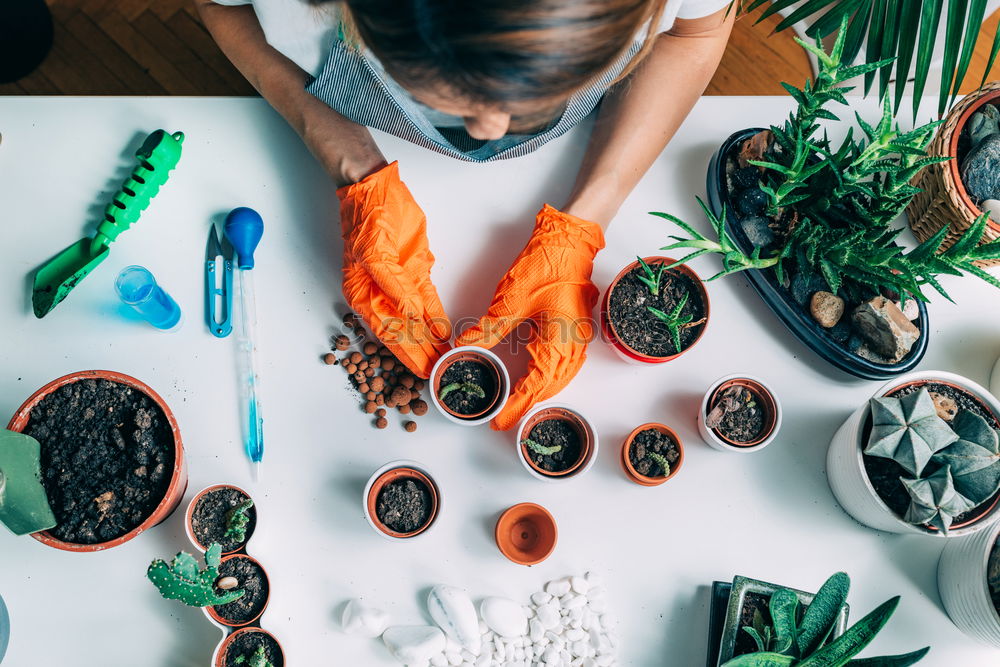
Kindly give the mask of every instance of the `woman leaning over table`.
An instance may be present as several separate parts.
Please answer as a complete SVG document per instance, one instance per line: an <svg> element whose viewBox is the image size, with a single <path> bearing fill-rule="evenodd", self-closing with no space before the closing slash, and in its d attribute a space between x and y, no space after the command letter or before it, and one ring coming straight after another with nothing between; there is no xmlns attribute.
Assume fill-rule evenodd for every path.
<svg viewBox="0 0 1000 667"><path fill-rule="evenodd" d="M581 368L592 332L590 317L598 292L590 280L594 256L604 245L603 233L618 208L676 131L706 87L721 58L733 24L727 0L350 0L308 3L301 0L197 0L203 21L232 62L296 131L337 184L344 241L343 290L349 304L412 372L425 378L451 338L451 327L429 275L433 260L426 238L424 214L400 179L396 162L388 163L367 129L373 127L461 160L480 162L523 156L568 130L599 106L596 124L570 198L558 209L545 204L536 217L533 235L500 283L485 317L457 337L458 344L494 345L522 321L532 319L539 329L528 347L532 360L505 408L492 423L495 428L510 429L532 405L559 392Z"/></svg>

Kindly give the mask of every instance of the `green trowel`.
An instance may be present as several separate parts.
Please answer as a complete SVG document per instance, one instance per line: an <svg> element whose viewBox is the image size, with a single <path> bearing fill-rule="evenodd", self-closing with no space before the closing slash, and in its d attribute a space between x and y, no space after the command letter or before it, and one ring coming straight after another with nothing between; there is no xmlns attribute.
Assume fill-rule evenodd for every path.
<svg viewBox="0 0 1000 667"><path fill-rule="evenodd" d="M67 248L43 265L35 274L32 298L35 317L42 318L64 299L70 291L108 256L110 244L136 221L165 182L180 158L183 133L169 134L163 130L157 130L148 136L136 153L139 162L106 207L103 218L93 238L87 237Z"/></svg>
<svg viewBox="0 0 1000 667"><path fill-rule="evenodd" d="M57 524L40 479L40 444L35 438L14 431L0 430L0 523L4 524L16 535L22 535L52 528Z"/></svg>

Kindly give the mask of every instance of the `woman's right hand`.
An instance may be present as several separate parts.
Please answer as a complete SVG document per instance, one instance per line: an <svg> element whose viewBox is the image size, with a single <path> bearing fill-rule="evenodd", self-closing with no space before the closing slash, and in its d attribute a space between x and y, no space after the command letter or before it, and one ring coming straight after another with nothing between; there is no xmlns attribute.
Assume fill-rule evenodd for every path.
<svg viewBox="0 0 1000 667"><path fill-rule="evenodd" d="M427 242L425 215L399 177L398 163L393 162L353 184L340 188L342 234L344 239L343 292L349 306L362 317L372 332L417 376L427 379L435 362L449 347L451 325L430 278L430 271L434 261Z"/></svg>

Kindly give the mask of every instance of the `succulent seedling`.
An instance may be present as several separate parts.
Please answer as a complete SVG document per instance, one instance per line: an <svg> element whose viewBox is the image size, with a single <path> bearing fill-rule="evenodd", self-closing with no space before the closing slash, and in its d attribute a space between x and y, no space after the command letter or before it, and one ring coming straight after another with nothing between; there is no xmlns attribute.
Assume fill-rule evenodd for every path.
<svg viewBox="0 0 1000 667"><path fill-rule="evenodd" d="M647 451L646 456L660 466L662 470L662 476L669 476L671 471L671 467L669 462L666 457L659 453L650 451Z"/></svg>
<svg viewBox="0 0 1000 667"><path fill-rule="evenodd" d="M762 618L759 627L744 627L758 645L758 651L736 657L726 662L722 667L803 667L807 666L842 667L849 664L862 664L886 667L905 667L921 660L930 648L925 648L905 655L869 658L857 661L852 658L869 644L893 614L899 602L899 596L886 601L835 639L831 639L838 616L846 601L851 581L845 573L836 573L826 581L804 612L799 614L798 595L789 589L779 589L772 596L768 607L774 624L767 630ZM753 624L757 626L756 615Z"/></svg>
<svg viewBox="0 0 1000 667"><path fill-rule="evenodd" d="M689 294L686 292L669 314L651 306L647 306L648 310L665 325L669 332L676 351L681 353L681 346L680 331L691 326L695 326L701 322L692 323L693 315L690 313L682 315L682 311L689 299Z"/></svg>
<svg viewBox="0 0 1000 667"><path fill-rule="evenodd" d="M226 521L226 529L224 535L227 538L232 538L241 544L246 538L246 534L250 520L249 509L253 507L254 503L252 499L248 498L229 510L228 510L225 517Z"/></svg>
<svg viewBox="0 0 1000 667"><path fill-rule="evenodd" d="M652 296L658 296L661 279L666 267L666 263L660 263L656 272L640 257L636 257L642 269L642 273L637 277L641 282L646 285L649 291Z"/></svg>
<svg viewBox="0 0 1000 667"><path fill-rule="evenodd" d="M920 390L899 398L891 397L872 398L870 402L873 426L865 453L871 456L893 459L912 476L919 477L933 455L959 439L948 423L939 417L933 401L924 387Z"/></svg>
<svg viewBox="0 0 1000 667"><path fill-rule="evenodd" d="M522 442L523 445L540 456L547 456L556 454L562 450L562 445L545 446L529 438L525 438Z"/></svg>
<svg viewBox="0 0 1000 667"><path fill-rule="evenodd" d="M440 389L438 396L442 401L448 395L456 391L460 391L468 395L474 396L481 399L486 397L484 389L474 383L468 382L459 383L453 382Z"/></svg>
<svg viewBox="0 0 1000 667"><path fill-rule="evenodd" d="M265 650L263 645L259 645L255 651L251 654L238 656L234 662L238 665L244 665L247 667L274 667L273 663L268 660L266 656Z"/></svg>
<svg viewBox="0 0 1000 667"><path fill-rule="evenodd" d="M772 627L766 624L760 611L755 608L751 626L743 626L742 629L752 637L760 652L769 652L774 648L775 640Z"/></svg>
<svg viewBox="0 0 1000 667"><path fill-rule="evenodd" d="M950 467L956 490L977 504L984 502L1000 490L1000 435L978 414L968 411L960 411L950 424L959 439L933 456L932 461Z"/></svg>
<svg viewBox="0 0 1000 667"><path fill-rule="evenodd" d="M243 597L245 590L230 590L220 594L216 592L216 582L219 578L219 567L221 560L221 545L213 542L205 553L205 568L201 570L195 557L183 551L176 554L170 564L160 559L153 560L147 571L147 576L164 598L178 600L190 606L199 607L222 605Z"/></svg>
<svg viewBox="0 0 1000 667"><path fill-rule="evenodd" d="M950 467L946 465L927 477L914 479L904 478L900 480L912 500L904 516L904 520L915 525L932 525L946 534L955 517L974 508L977 504L958 492L955 486Z"/></svg>
<svg viewBox="0 0 1000 667"><path fill-rule="evenodd" d="M745 405L749 407L754 407L756 403L751 392L744 387L735 384L722 392L716 403L706 417L706 426L711 429L717 429L726 415L735 412Z"/></svg>

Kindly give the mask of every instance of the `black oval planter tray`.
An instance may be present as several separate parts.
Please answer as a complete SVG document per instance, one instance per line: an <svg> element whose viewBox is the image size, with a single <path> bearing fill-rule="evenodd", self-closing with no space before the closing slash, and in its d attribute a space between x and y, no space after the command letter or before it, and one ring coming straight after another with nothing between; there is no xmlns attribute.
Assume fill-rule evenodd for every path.
<svg viewBox="0 0 1000 667"><path fill-rule="evenodd" d="M919 314L918 325L921 335L906 357L894 364L881 364L870 361L848 350L836 341L813 320L807 308L799 306L788 290L780 285L773 270L750 269L742 272L766 304L796 337L825 360L845 372L864 379L877 380L889 379L911 370L917 366L926 352L928 341L928 316L925 302L918 301ZM727 190L726 157L746 139L761 131L763 128L750 128L733 133L712 157L707 174L708 205L716 216L721 216L724 205L727 212L726 228L739 249L748 255L755 249L736 219L736 210Z"/></svg>

